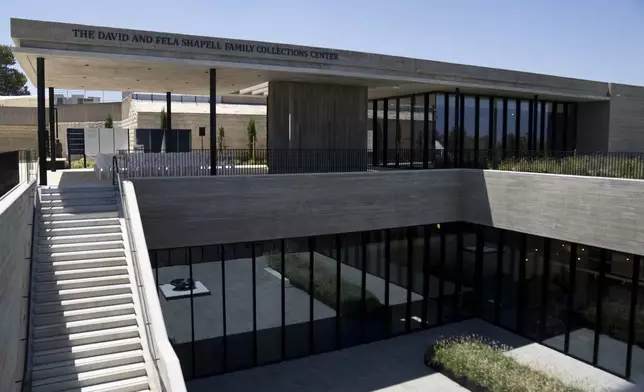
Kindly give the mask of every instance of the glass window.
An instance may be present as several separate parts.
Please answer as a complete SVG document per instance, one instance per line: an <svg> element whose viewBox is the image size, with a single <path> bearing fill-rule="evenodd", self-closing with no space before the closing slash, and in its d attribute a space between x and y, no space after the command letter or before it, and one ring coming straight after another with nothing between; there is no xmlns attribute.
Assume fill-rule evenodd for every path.
<svg viewBox="0 0 644 392"><path fill-rule="evenodd" d="M409 307L408 311L410 318L408 322L411 331L422 328L423 307L423 280L424 240L424 232L423 227L410 227L407 234L408 238L408 283L407 287L408 291L407 296Z"/></svg>
<svg viewBox="0 0 644 392"><path fill-rule="evenodd" d="M405 332L405 326L406 304L408 279L407 272L408 261L407 254L407 230L403 228L391 229L391 254L390 273L389 296L390 313L391 317L390 326L392 335L400 334Z"/></svg>
<svg viewBox="0 0 644 392"><path fill-rule="evenodd" d="M597 301L600 288L600 268L602 256L602 251L598 248L582 245L577 245L577 257L575 273L575 284L573 312L573 316L571 319L569 343L569 353L587 362L592 363L593 359L594 337L596 326L596 319Z"/></svg>
<svg viewBox="0 0 644 392"><path fill-rule="evenodd" d="M563 352L564 348L567 314L567 299L569 294L570 276L569 261L570 263L571 244L567 242L556 240L550 240L551 244L550 249L550 261L548 267L549 271L547 285L548 289L547 293L546 318L543 332L545 340L542 343L548 346Z"/></svg>
<svg viewBox="0 0 644 392"><path fill-rule="evenodd" d="M284 287L286 292L286 277L280 273L282 257L281 250L281 241L265 241L255 244L256 303L257 319L257 361L260 365L278 362L281 360L282 350L281 320L282 310L282 278L284 278Z"/></svg>
<svg viewBox="0 0 644 392"><path fill-rule="evenodd" d="M453 154L455 150L458 141L457 136L457 127L458 121L456 117L456 99L455 95L451 94L449 96L448 107L449 111L448 116L448 133L446 143L446 149L452 153L451 161L453 159Z"/></svg>
<svg viewBox="0 0 644 392"><path fill-rule="evenodd" d="M388 108L387 115L387 164L395 162L396 152L396 144L397 126L398 128L397 119L397 104L398 100L394 98L395 99L387 99L387 104Z"/></svg>
<svg viewBox="0 0 644 392"><path fill-rule="evenodd" d="M502 148L503 134L503 119L504 103L502 99L497 98L494 102L495 106L494 115L494 127L496 148L500 150Z"/></svg>
<svg viewBox="0 0 644 392"><path fill-rule="evenodd" d="M377 120L375 134L377 146L378 162L382 162L382 152L383 148L386 148L384 140L384 112L385 114L384 107L384 100L377 100Z"/></svg>
<svg viewBox="0 0 644 392"><path fill-rule="evenodd" d="M507 156L511 156L515 150L517 135L516 129L517 109L517 105L515 100L508 100L507 103L507 121L506 146Z"/></svg>
<svg viewBox="0 0 644 392"><path fill-rule="evenodd" d="M484 241L482 253L482 262L481 313L483 319L490 322L495 322L495 304L497 296L497 288L500 288L501 281L499 280L500 274L497 274L499 262L499 258L503 255L500 251L499 240L501 236L501 230L490 227L484 227L483 231Z"/></svg>
<svg viewBox="0 0 644 392"><path fill-rule="evenodd" d="M337 329L339 320L337 317L337 308L338 288L343 289L341 284L339 288L337 284L342 282L342 271L336 247L336 236L319 236L314 239L314 261L313 274L314 290L313 315L314 319L313 332L313 348L315 353L319 353L333 350L337 347L338 341ZM338 282L338 268L340 268L340 281Z"/></svg>
<svg viewBox="0 0 644 392"><path fill-rule="evenodd" d="M538 340L539 336L539 327L543 296L542 295L542 290L545 253L545 243L544 238L538 236L526 235L525 271L523 293L524 302L522 333L534 340Z"/></svg>
<svg viewBox="0 0 644 392"><path fill-rule="evenodd" d="M382 339L386 336L385 325L386 310L385 305L385 264L386 260L385 253L386 249L385 238L385 230L379 230L366 233L365 246L366 253L365 298L365 306L366 316L364 317L365 327L365 343Z"/></svg>
<svg viewBox="0 0 644 392"><path fill-rule="evenodd" d="M475 115L476 105L474 97L466 96L464 99L463 111L464 109L463 128L463 155L465 163L474 160L475 136L475 124L477 120Z"/></svg>
<svg viewBox="0 0 644 392"><path fill-rule="evenodd" d="M518 134L520 138L519 143L519 151L523 153L527 152L530 149L528 148L529 144L530 116L529 109L531 102L526 100L522 100L524 101L520 101L520 128Z"/></svg>
<svg viewBox="0 0 644 392"><path fill-rule="evenodd" d="M488 150L489 148L490 137L489 120L489 108L490 103L488 98L481 97L479 103L480 106L479 111L479 149L484 150Z"/></svg>
<svg viewBox="0 0 644 392"><path fill-rule="evenodd" d="M415 96L413 112L414 130L409 147L414 150L414 155L412 165L419 166L422 161L422 156L425 131L424 120L424 96L422 95Z"/></svg>
<svg viewBox="0 0 644 392"><path fill-rule="evenodd" d="M445 113L445 94L436 94L436 109L435 113L436 123L436 150L443 150L445 142L445 126L446 122ZM439 153L437 151L437 156Z"/></svg>
<svg viewBox="0 0 644 392"><path fill-rule="evenodd" d="M543 113L545 113L543 110L543 106L541 101L537 101L535 116L536 114L536 127L534 136L535 150L538 151L543 151L544 148L542 140L543 130L542 128L543 124Z"/></svg>
<svg viewBox="0 0 644 392"><path fill-rule="evenodd" d="M285 321L286 325L285 338L286 351L285 355L287 359L302 357L308 355L310 349L309 332L310 308L310 297L311 289L309 276L311 264L307 238L285 240L285 276L288 281L288 286L285 290ZM282 273L280 262L276 256L272 261L271 268L279 268L278 272ZM313 297L314 306L321 299Z"/></svg>
<svg viewBox="0 0 644 392"><path fill-rule="evenodd" d="M543 119L544 123L543 124L543 133L544 147L544 151L548 152L548 153L552 151L553 147L552 134L552 103L548 102L545 105L545 113Z"/></svg>
<svg viewBox="0 0 644 392"><path fill-rule="evenodd" d="M576 104L570 103L566 104L567 108L567 112L566 133L565 137L566 139L566 144L565 149L568 151L574 151L576 148Z"/></svg>
<svg viewBox="0 0 644 392"><path fill-rule="evenodd" d="M607 251L607 261L604 287L602 288L601 323L601 332L599 336L598 366L621 375L626 375L626 357L627 353L630 315L633 263L633 256L619 252ZM635 344L633 348L634 370L638 369L637 365L641 366L644 351ZM635 324L636 336L638 328L640 337L643 326L641 307L637 308Z"/></svg>
<svg viewBox="0 0 644 392"><path fill-rule="evenodd" d="M411 116L411 98L400 98L400 109L398 126L396 136L396 143L398 154L398 158L397 162L402 162L406 164L409 162L409 150L412 142L411 121L412 117Z"/></svg>
<svg viewBox="0 0 644 392"><path fill-rule="evenodd" d="M441 252L440 225L429 225L424 228L425 234L425 238L428 239L428 249L429 255L427 263L428 265L429 275L427 281L428 288L427 315L427 322L428 326L433 326L438 324L437 311L438 313L441 275Z"/></svg>
<svg viewBox="0 0 644 392"><path fill-rule="evenodd" d="M342 347L347 347L357 345L361 343L362 293L362 264L361 233L341 234L341 285L342 283L341 292L340 312L341 322L341 343Z"/></svg>
<svg viewBox="0 0 644 392"><path fill-rule="evenodd" d="M522 234L514 232L506 231L504 237L505 240L503 249L502 280L501 284L502 296L500 320L501 325L511 330L518 331L517 323L518 311L519 285L520 277L521 263L526 261L521 258L522 252L521 248L523 239Z"/></svg>

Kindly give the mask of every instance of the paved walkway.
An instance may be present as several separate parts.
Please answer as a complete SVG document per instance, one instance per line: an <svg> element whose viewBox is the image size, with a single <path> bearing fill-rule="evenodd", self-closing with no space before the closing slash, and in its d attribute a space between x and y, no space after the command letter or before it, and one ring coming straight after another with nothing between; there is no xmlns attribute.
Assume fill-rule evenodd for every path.
<svg viewBox="0 0 644 392"><path fill-rule="evenodd" d="M89 168L87 169L66 169L47 172L47 180L49 186L70 187L82 187L105 186L112 186L111 177L99 180L97 175L95 174L94 169Z"/></svg>
<svg viewBox="0 0 644 392"><path fill-rule="evenodd" d="M424 366L423 361L423 348L440 338L454 335L475 334L487 337L514 348L509 354L521 362L534 366L559 377L565 376L567 382L591 391L608 391L633 392L643 390L624 380L541 345L532 342L480 320L470 320L451 324L383 341L305 358L204 379L195 380L188 383L188 392L207 391L241 391L260 390L264 392L305 391L310 392L333 391L361 392L382 390L390 392L437 391L466 391L444 376Z"/></svg>

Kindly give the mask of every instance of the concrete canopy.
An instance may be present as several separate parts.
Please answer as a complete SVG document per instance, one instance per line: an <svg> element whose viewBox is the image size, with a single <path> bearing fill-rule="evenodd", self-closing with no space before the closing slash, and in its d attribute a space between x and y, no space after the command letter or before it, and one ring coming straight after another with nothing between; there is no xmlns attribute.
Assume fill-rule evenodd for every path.
<svg viewBox="0 0 644 392"><path fill-rule="evenodd" d="M536 93L543 99L578 101L608 99L609 84L561 77L366 53L281 44L113 28L16 19L11 19L11 35L15 43L14 54L32 82L36 81L36 58L45 57L45 87L79 89L154 92L166 92L205 95L209 93L209 68L217 69L217 95L252 94L267 94L267 81L295 81L362 86L367 87L369 98L379 98L431 91L450 91L459 87L462 92L532 98Z"/></svg>

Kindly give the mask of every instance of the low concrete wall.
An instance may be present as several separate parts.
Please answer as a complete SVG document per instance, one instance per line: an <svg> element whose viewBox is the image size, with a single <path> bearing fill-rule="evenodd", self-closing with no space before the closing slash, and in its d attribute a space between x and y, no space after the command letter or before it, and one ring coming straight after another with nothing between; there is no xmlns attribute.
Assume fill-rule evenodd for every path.
<svg viewBox="0 0 644 392"><path fill-rule="evenodd" d="M455 169L445 170L319 174L301 175L139 179L134 181L149 249L298 237L456 221L465 221L636 254L644 254L644 181L511 172Z"/></svg>
<svg viewBox="0 0 644 392"><path fill-rule="evenodd" d="M452 170L436 170L432 172L420 171L364 173L297 174L274 176L231 176L133 179L135 186L148 247L152 249L296 237L408 226L462 220L459 207L460 189L460 172Z"/></svg>
<svg viewBox="0 0 644 392"><path fill-rule="evenodd" d="M24 182L9 193L0 202L0 356L0 391L19 391L21 384L25 352L25 347L28 285L31 248L31 233L33 209L33 197L36 186L35 182L28 183Z"/></svg>

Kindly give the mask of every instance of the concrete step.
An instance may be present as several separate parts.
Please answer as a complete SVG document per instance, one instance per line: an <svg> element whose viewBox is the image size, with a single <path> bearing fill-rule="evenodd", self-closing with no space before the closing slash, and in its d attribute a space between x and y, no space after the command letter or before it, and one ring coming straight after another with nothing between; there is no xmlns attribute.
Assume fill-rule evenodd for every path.
<svg viewBox="0 0 644 392"><path fill-rule="evenodd" d="M64 347L34 352L33 361L34 365L38 365L85 358L142 349L142 345L139 337L129 337L131 338L120 339L87 344L68 347Z"/></svg>
<svg viewBox="0 0 644 392"><path fill-rule="evenodd" d="M45 207L58 206L74 206L93 205L91 206L100 205L111 205L116 206L117 202L117 198L111 195L106 195L108 196L97 198L75 198L63 197L55 199L41 200L41 206Z"/></svg>
<svg viewBox="0 0 644 392"><path fill-rule="evenodd" d="M42 282L36 285L36 292L49 291L84 288L90 287L120 284L126 284L130 282L128 273L120 275L113 275L92 277L72 279L64 279L48 282Z"/></svg>
<svg viewBox="0 0 644 392"><path fill-rule="evenodd" d="M36 303L43 302L47 302L59 300L77 299L101 296L131 293L130 283L126 284L121 284L91 287L48 291L36 292L35 295L35 299Z"/></svg>
<svg viewBox="0 0 644 392"><path fill-rule="evenodd" d="M122 266L116 266L92 268L86 268L66 270L41 272L34 275L35 281L40 282L62 281L63 280L88 278L119 275L127 274L128 272L124 262Z"/></svg>
<svg viewBox="0 0 644 392"><path fill-rule="evenodd" d="M34 263L36 275L48 273L56 273L60 271L65 271L83 269L87 270L88 273L98 267L102 268L122 266L126 266L126 260L123 254L121 257L98 257L90 259L67 260L61 261L46 261Z"/></svg>
<svg viewBox="0 0 644 392"><path fill-rule="evenodd" d="M116 188L110 185L111 186L100 186L82 187L48 186L41 186L40 191L42 195L63 194L69 194L73 195L78 194L96 194L112 192L116 192Z"/></svg>
<svg viewBox="0 0 644 392"><path fill-rule="evenodd" d="M40 326L84 320L124 315L133 315L135 312L134 303L123 303L125 304L120 304L71 310L37 314L33 317L34 326Z"/></svg>
<svg viewBox="0 0 644 392"><path fill-rule="evenodd" d="M72 206L64 205L56 205L54 206L42 205L39 212L43 215L51 214L70 213L93 213L102 212L117 211L116 202L111 204L91 205L76 205Z"/></svg>
<svg viewBox="0 0 644 392"><path fill-rule="evenodd" d="M51 213L41 212L41 221L45 222L50 221L80 220L94 219L105 218L118 218L118 210L113 210L111 211L89 212L75 212L71 213L67 212L55 213Z"/></svg>
<svg viewBox="0 0 644 392"><path fill-rule="evenodd" d="M128 351L108 354L85 358L69 360L38 365L34 366L32 370L32 380L36 381L41 379L76 373L80 373L95 370L144 362L143 351L139 349Z"/></svg>
<svg viewBox="0 0 644 392"><path fill-rule="evenodd" d="M92 318L84 320L72 321L60 323L43 325L39 326L34 326L33 331L33 336L37 338L63 335L86 332L136 325L136 316L133 314L125 315L111 316L99 318Z"/></svg>
<svg viewBox="0 0 644 392"><path fill-rule="evenodd" d="M40 237L55 237L62 238L70 236L102 234L121 233L121 228L116 219L115 224L111 225L95 226L72 227L49 228L40 230Z"/></svg>
<svg viewBox="0 0 644 392"><path fill-rule="evenodd" d="M147 377L143 376L124 380L86 387L84 387L73 391L76 392L148 392L150 391Z"/></svg>
<svg viewBox="0 0 644 392"><path fill-rule="evenodd" d="M90 386L139 377L144 377L146 373L144 362L96 370L47 378L32 382L32 392L56 392L65 391L70 389Z"/></svg>
<svg viewBox="0 0 644 392"><path fill-rule="evenodd" d="M80 243L59 243L48 245L42 245L38 247L39 255L67 252L85 251L92 250L104 250L124 248L124 243L120 238L119 240L107 241L84 242Z"/></svg>
<svg viewBox="0 0 644 392"><path fill-rule="evenodd" d="M34 352L66 347L71 348L77 346L109 341L131 338L139 338L138 328L135 324L134 326L130 326L86 332L38 338L33 339L33 344Z"/></svg>
<svg viewBox="0 0 644 392"><path fill-rule="evenodd" d="M104 241L118 241L122 240L122 235L119 229L119 232L107 233L86 234L70 235L41 236L39 240L39 245L69 244L70 243L84 243Z"/></svg>
<svg viewBox="0 0 644 392"><path fill-rule="evenodd" d="M41 222L41 229L43 230L63 228L77 228L82 227L105 226L110 226L119 225L119 221L118 217L96 218L92 218L84 219L82 217L75 219L69 219L49 221L45 221Z"/></svg>
<svg viewBox="0 0 644 392"><path fill-rule="evenodd" d="M117 294L97 296L66 300L57 300L49 302L42 302L34 304L34 312L36 315L43 314L92 308L125 304L129 304L133 302L131 293L120 293L122 294Z"/></svg>
<svg viewBox="0 0 644 392"><path fill-rule="evenodd" d="M87 260L101 258L125 257L125 253L124 249L121 248L117 249L103 249L79 251L57 252L46 254L37 254L37 261L40 263L63 261L82 260Z"/></svg>

